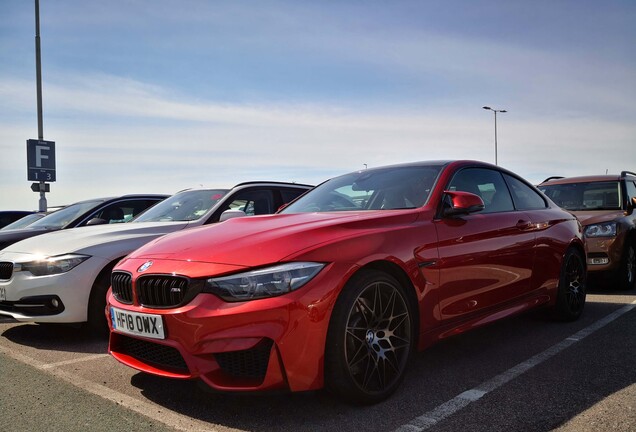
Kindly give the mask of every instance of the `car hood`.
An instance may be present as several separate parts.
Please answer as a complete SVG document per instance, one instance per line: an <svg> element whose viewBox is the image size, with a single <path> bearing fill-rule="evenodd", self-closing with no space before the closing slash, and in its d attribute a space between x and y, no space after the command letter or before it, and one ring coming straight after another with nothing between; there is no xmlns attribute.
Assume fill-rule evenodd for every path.
<svg viewBox="0 0 636 432"><path fill-rule="evenodd" d="M607 211L599 210L593 211L573 211L572 213L578 218L581 223L585 226L598 223L608 222L623 217L625 214L625 212L621 210L611 210Z"/></svg>
<svg viewBox="0 0 636 432"><path fill-rule="evenodd" d="M80 227L53 232L20 241L6 248L1 252L22 253L28 253L49 256L54 256L69 253L87 253L91 255L100 255L98 246L112 245L113 243L132 244L134 249L159 236L183 229L188 226L188 222L150 222L136 223L129 223ZM114 251L115 255L122 253L126 254L131 251L125 248L120 252ZM110 257L111 252L101 255L105 257Z"/></svg>
<svg viewBox="0 0 636 432"><path fill-rule="evenodd" d="M400 226L414 222L419 214L419 210L405 210L403 211L382 211L280 214L237 218L212 226L201 227L163 237L145 245L131 254L129 258L177 260L252 267L294 258L318 246L357 236L367 236L373 233L387 230L392 226Z"/></svg>

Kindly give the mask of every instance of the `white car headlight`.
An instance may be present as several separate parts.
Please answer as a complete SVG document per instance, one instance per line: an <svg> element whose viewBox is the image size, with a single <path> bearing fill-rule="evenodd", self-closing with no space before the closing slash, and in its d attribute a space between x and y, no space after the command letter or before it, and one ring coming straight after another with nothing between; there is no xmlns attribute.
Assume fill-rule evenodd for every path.
<svg viewBox="0 0 636 432"><path fill-rule="evenodd" d="M603 223L590 225L585 228L585 236L590 238L599 237L615 237L617 232L617 226L616 222L609 222Z"/></svg>
<svg viewBox="0 0 636 432"><path fill-rule="evenodd" d="M32 261L19 264L19 267L14 270L19 271L27 271L36 276L43 276L63 273L67 272L89 258L91 256L76 254L66 254L58 256L48 257Z"/></svg>
<svg viewBox="0 0 636 432"><path fill-rule="evenodd" d="M297 289L309 282L326 265L321 263L307 262L292 262L222 277L207 278L204 291L215 294L224 300L230 302L245 301L282 295Z"/></svg>

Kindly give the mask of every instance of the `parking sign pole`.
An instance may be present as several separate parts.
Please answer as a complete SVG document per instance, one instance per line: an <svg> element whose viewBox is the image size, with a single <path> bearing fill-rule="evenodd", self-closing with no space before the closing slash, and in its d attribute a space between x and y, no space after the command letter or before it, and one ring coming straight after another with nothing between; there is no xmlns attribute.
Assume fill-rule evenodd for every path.
<svg viewBox="0 0 636 432"><path fill-rule="evenodd" d="M38 130L38 136L40 141L44 140L43 131L42 94L41 63L40 33L39 10L39 0L35 0L35 23L36 31L35 38L36 60L37 102ZM45 194L45 182L40 180L40 188L39 211L47 211L47 202Z"/></svg>

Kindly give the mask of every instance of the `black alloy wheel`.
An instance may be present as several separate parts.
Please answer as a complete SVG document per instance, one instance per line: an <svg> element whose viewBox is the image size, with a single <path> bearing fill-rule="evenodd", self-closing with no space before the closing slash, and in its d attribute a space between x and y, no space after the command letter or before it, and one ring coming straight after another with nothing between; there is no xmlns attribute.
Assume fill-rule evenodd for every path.
<svg viewBox="0 0 636 432"><path fill-rule="evenodd" d="M334 309L329 331L327 353L327 384L339 394L352 402L366 404L379 402L394 392L402 380L413 346L413 318L410 306L403 289L397 280L389 275L378 271L365 271L353 278L345 288Z"/></svg>
<svg viewBox="0 0 636 432"><path fill-rule="evenodd" d="M96 279L92 287L87 308L87 319L86 328L87 332L99 337L107 337L109 334L109 329L105 314L107 292L110 286L111 280L111 273L115 265L120 260L115 260L105 267L100 273Z"/></svg>
<svg viewBox="0 0 636 432"><path fill-rule="evenodd" d="M586 297L586 270L583 256L581 252L574 248L569 248L566 253L562 265L558 288L556 304L553 311L556 318L563 321L573 321L579 318L583 311Z"/></svg>

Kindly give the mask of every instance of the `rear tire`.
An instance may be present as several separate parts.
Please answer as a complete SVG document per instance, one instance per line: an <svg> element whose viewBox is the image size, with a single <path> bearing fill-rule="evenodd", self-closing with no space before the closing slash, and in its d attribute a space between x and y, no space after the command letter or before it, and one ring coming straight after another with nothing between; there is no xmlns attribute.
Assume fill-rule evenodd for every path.
<svg viewBox="0 0 636 432"><path fill-rule="evenodd" d="M584 257L578 249L570 248L566 251L562 264L559 281L556 303L552 311L555 319L562 321L573 321L578 319L582 313L584 308L586 295L586 271Z"/></svg>
<svg viewBox="0 0 636 432"><path fill-rule="evenodd" d="M379 402L389 397L397 388L403 379L408 361L414 345L414 328L413 309L403 288L397 280L386 273L375 270L367 270L354 275L345 287L337 300L332 314L328 332L325 359L325 379L327 387L345 400L359 404L370 404Z"/></svg>

